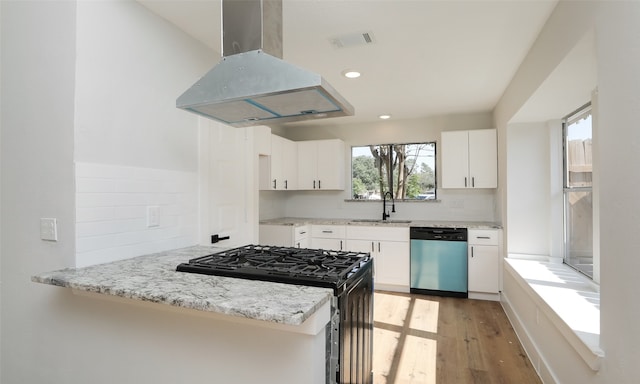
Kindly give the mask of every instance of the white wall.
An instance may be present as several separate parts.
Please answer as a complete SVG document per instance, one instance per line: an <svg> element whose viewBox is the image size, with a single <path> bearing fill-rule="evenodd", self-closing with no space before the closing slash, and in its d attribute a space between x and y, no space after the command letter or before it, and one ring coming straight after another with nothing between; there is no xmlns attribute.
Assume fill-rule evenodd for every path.
<svg viewBox="0 0 640 384"><path fill-rule="evenodd" d="M128 258L169 249L175 249L196 244L198 231L198 181L196 172L134 167L107 164L83 163L75 162L76 182L76 266L80 267ZM147 220L147 209L158 209L158 225L149 226Z"/></svg>
<svg viewBox="0 0 640 384"><path fill-rule="evenodd" d="M638 362L640 358L640 332L637 327L640 316L640 303L637 299L638 281L637 272L640 268L638 253L640 246L640 206L637 193L640 187L640 174L637 167L640 162L640 131L637 126L640 113L640 77L637 72L640 67L640 26L637 22L640 18L640 2L616 2L603 7L598 16L596 26L597 35L599 127L600 189L601 309L601 342L606 354L605 370L599 381L610 383L624 383L639 382Z"/></svg>
<svg viewBox="0 0 640 384"><path fill-rule="evenodd" d="M208 332L210 323L179 316L160 317L157 310L102 302L74 296L68 290L32 283L29 276L40 272L74 266L76 262L76 194L123 191L123 184L139 188L149 174L159 173L161 181L170 174L197 176L197 119L185 112L175 111L174 99L213 64L213 53L132 1L97 2L4 1L0 3L2 96L1 135L1 228L0 247L2 288L0 326L2 362L0 366L2 383L130 383L198 381L204 372L188 372L189 359L214 359L222 353L208 348L217 336ZM124 183L96 181L90 189L81 181L76 191L75 162L81 167L88 165L115 171L117 180L133 168L140 176ZM58 242L42 242L39 237L39 220L42 216L58 218ZM104 175L94 169L89 176L99 179ZM77 227L87 219L86 213L79 210L81 219ZM197 197L197 182L188 187ZM169 178L169 184L176 184L181 177Z"/></svg>
<svg viewBox="0 0 640 384"><path fill-rule="evenodd" d="M2 193L1 232L2 293L1 331L2 369L0 381L6 383L47 382L47 372L65 369L65 365L55 368L61 357L44 352L49 349L55 351L58 343L65 344L62 335L47 335L59 331L49 306L58 301L54 295L42 290L30 281L30 275L37 272L72 266L74 262L74 196L73 151L76 6L73 2L2 2L2 27L2 128L1 137ZM57 217L59 242L44 242L39 239L39 221L40 217Z"/></svg>
<svg viewBox="0 0 640 384"><path fill-rule="evenodd" d="M542 30L494 109L494 117L498 133L499 186L496 194L497 202L497 215L502 218L505 234L504 240L508 238L509 224L507 220L507 126L520 110L524 109L531 98L535 95L539 98L546 98L558 104L569 105L568 112L584 104L590 98L588 93L594 88L587 88L583 96L572 93L573 101L558 92L544 95L536 95L538 89L556 89L552 87L544 87L545 82L561 64L578 43L593 29L593 22L598 2L575 2L562 0L558 4ZM548 117L544 111L538 111L541 117L537 120L532 118L533 111L528 111L528 122L537 122L542 123L562 116Z"/></svg>
<svg viewBox="0 0 640 384"><path fill-rule="evenodd" d="M260 203L260 219L277 217L283 214L290 217L354 218L376 218L382 214L382 202L344 202L351 197L351 147L371 144L404 143L427 141L440 142L440 133L445 130L481 129L494 127L490 113L470 113L464 114L432 117L425 119L380 122L375 124L357 124L346 127L339 127L329 118L324 126L309 126L289 127L283 131L283 135L295 141L319 139L338 138L345 141L345 181L346 191L312 191L286 192L282 195L274 196L274 192L261 192ZM396 213L391 215L393 219L435 220L495 221L495 190L448 190L438 189L438 202L396 203ZM437 153L436 173L439 171L440 157Z"/></svg>
<svg viewBox="0 0 640 384"><path fill-rule="evenodd" d="M0 212L2 212L2 187L1 189L2 181L2 134L1 136L2 128L2 120L1 116L2 112L2 91L0 88ZM0 308L2 308L2 272L1 274L2 266L2 236L0 235ZM2 50L0 49L0 84L2 77ZM0 347L0 381L2 376L2 351ZM2 29L0 25L0 47L2 46ZM2 221L0 218L0 234L2 233ZM2 8L0 5L0 20L2 20ZM0 331L0 345L2 345L2 335ZM0 330L1 330L2 319L0 315Z"/></svg>
<svg viewBox="0 0 640 384"><path fill-rule="evenodd" d="M198 235L197 183L198 161L198 129L196 116L175 108L175 99L215 63L214 54L201 44L176 31L175 27L153 15L145 8L133 2L82 2L78 3L76 39L75 156L78 177L76 190L77 244L76 266L83 266L196 244ZM147 209L157 205L160 217L159 227L147 227Z"/></svg>
<svg viewBox="0 0 640 384"><path fill-rule="evenodd" d="M101 163L196 172L198 167L197 148L197 116L175 108L175 99L218 61L212 51L206 50L202 44L177 33L175 28L136 3L111 1L95 2L79 1L77 13L76 56L75 139L75 158L77 162Z"/></svg>
<svg viewBox="0 0 640 384"><path fill-rule="evenodd" d="M597 62L598 110L598 141L593 144L599 158L597 184L601 198L594 200L600 215L598 223L600 244L601 263L600 268L600 345L605 355L599 372L591 371L554 330L540 325L535 317L536 303L505 280L505 292L511 298L517 298L516 310L523 321L518 328L532 336L540 354L541 371L548 382L569 383L636 383L640 381L637 364L640 359L640 333L637 327L637 320L640 316L640 304L637 299L637 271L640 266L640 260L636 255L640 245L637 191L640 186L640 176L638 172L640 133L637 129L637 117L640 110L640 79L637 75L637 69L640 65L640 27L637 22L640 17L640 2L583 2L561 1L499 103L495 111L502 151L506 153L511 131L510 120L535 92L578 42L590 31L595 32ZM501 188L506 199L500 202L503 208L510 208L513 197L512 163L501 162ZM502 212L509 231L513 230L505 212ZM556 94L556 98L563 99L568 95ZM592 96L585 95L582 103Z"/></svg>
<svg viewBox="0 0 640 384"><path fill-rule="evenodd" d="M550 162L549 130L545 124L537 124L531 123L513 125L509 127L507 138L508 155L507 160L507 169L509 185L507 220L509 224L508 239L508 253L521 253L535 255L550 255L550 233L549 229L550 217L550 180L549 176Z"/></svg>

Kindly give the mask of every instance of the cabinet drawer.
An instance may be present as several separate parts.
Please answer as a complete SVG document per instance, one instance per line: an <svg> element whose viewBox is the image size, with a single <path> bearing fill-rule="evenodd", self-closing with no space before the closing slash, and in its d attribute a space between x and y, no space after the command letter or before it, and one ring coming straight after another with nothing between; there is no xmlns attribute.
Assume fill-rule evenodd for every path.
<svg viewBox="0 0 640 384"><path fill-rule="evenodd" d="M344 239L346 231L344 225L312 225L311 234L312 232L312 237L319 238L335 238Z"/></svg>
<svg viewBox="0 0 640 384"><path fill-rule="evenodd" d="M479 230L473 229L468 231L468 243L471 245L498 245L499 239L498 240L499 234L499 230L483 230L477 229Z"/></svg>
<svg viewBox="0 0 640 384"><path fill-rule="evenodd" d="M294 238L295 242L297 242L308 237L309 235L309 226L305 225L303 226L295 227Z"/></svg>
<svg viewBox="0 0 640 384"><path fill-rule="evenodd" d="M349 225L346 230L347 238L351 239L385 241L400 241L409 242L409 227L391 227L369 226L361 226Z"/></svg>

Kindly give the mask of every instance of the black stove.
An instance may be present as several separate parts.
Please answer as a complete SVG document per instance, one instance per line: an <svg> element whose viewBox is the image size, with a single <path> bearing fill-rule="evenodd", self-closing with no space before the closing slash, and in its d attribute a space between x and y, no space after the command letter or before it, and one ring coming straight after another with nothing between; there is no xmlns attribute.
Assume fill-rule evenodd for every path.
<svg viewBox="0 0 640 384"><path fill-rule="evenodd" d="M366 253L271 246L253 245L246 245L240 247L192 259L187 263L178 264L177 271L267 281L332 288L337 292L351 278L367 265L371 263L370 255Z"/></svg>
<svg viewBox="0 0 640 384"><path fill-rule="evenodd" d="M331 320L325 328L326 338L326 383L331 384L373 384L372 361L373 317L373 261L369 253L254 245L248 245L192 259L177 266L177 271L302 285L332 288L334 294L331 300Z"/></svg>

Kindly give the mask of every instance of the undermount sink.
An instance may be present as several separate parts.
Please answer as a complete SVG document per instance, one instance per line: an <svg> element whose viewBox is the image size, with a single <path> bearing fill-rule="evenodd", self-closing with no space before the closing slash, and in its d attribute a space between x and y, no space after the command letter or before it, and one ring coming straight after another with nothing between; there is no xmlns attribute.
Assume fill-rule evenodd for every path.
<svg viewBox="0 0 640 384"><path fill-rule="evenodd" d="M412 222L409 220L391 220L371 219L355 219L350 221L352 221L352 222L373 223L380 223L385 224L383 223L394 224L407 224Z"/></svg>

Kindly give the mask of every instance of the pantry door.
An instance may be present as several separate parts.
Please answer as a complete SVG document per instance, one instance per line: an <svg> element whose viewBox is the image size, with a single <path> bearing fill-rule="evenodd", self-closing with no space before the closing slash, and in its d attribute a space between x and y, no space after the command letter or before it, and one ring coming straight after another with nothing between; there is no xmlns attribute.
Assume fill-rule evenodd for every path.
<svg viewBox="0 0 640 384"><path fill-rule="evenodd" d="M200 243L204 245L211 244L211 235L230 238L226 240L222 240L215 245L227 247L256 243L258 231L258 188L257 183L258 157L254 150L252 128L234 128L212 120L201 118L199 132L199 153L200 215Z"/></svg>

